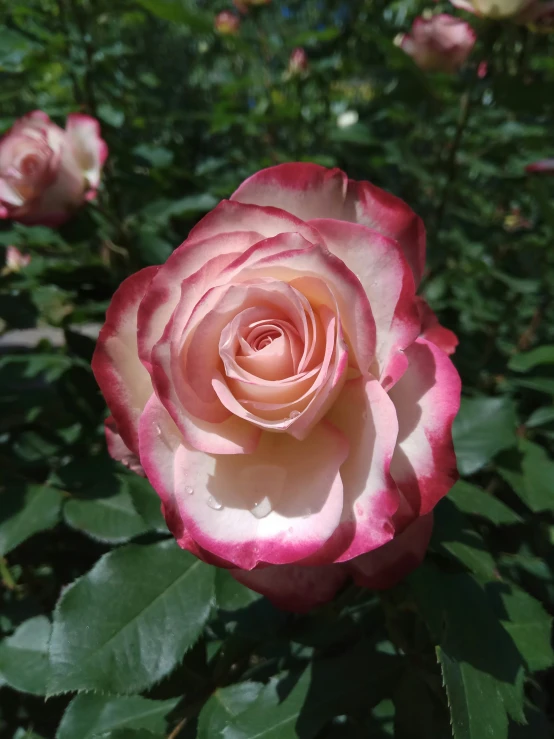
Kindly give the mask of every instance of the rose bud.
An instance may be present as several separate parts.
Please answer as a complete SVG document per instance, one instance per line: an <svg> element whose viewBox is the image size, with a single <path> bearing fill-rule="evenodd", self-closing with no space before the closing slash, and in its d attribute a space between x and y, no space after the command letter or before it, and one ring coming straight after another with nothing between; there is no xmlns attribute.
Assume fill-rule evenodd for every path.
<svg viewBox="0 0 554 739"><path fill-rule="evenodd" d="M31 254L24 254L16 247L10 244L6 249L5 266L1 273L5 274L18 272L25 267L31 262Z"/></svg>
<svg viewBox="0 0 554 739"><path fill-rule="evenodd" d="M367 182L350 181L342 171L305 163L288 163L257 172L197 224L164 265L145 268L125 280L113 296L91 365L111 413L108 440L111 454L145 474L161 498L164 517L178 544L205 562L227 568L233 577L286 609L302 612L330 600L349 578L369 588L390 588L422 561L431 535L433 508L458 479L451 430L460 402L460 378L448 355L457 340L442 328L416 293L425 265L425 231L422 221L403 201Z"/></svg>
<svg viewBox="0 0 554 739"><path fill-rule="evenodd" d="M472 50L476 40L476 34L468 23L447 14L439 14L429 18L419 17L415 19L410 33L400 35L394 42L407 53L422 70L428 71L455 72L464 64Z"/></svg>
<svg viewBox="0 0 554 739"><path fill-rule="evenodd" d="M530 164L525 167L525 171L528 173L554 174L554 159L544 159Z"/></svg>
<svg viewBox="0 0 554 739"><path fill-rule="evenodd" d="M230 11L226 10L220 12L215 18L214 25L216 32L222 35L233 35L237 34L241 23L240 18Z"/></svg>
<svg viewBox="0 0 554 739"><path fill-rule="evenodd" d="M26 224L40 224L55 227L66 221L79 206L95 197L100 181L100 174L108 152L106 143L100 136L100 126L96 119L79 113L68 115L65 131L51 121L46 113L36 110L18 120L0 141L0 218L10 218Z"/></svg>
<svg viewBox="0 0 554 739"><path fill-rule="evenodd" d="M300 74L308 69L308 59L305 51L302 47L297 47L292 52L289 58L288 71L291 76Z"/></svg>

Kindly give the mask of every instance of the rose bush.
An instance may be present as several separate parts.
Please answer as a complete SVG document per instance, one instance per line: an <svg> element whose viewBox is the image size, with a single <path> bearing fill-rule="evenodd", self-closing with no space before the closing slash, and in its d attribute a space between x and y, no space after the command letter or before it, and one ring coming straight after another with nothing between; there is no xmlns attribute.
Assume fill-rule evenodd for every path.
<svg viewBox="0 0 554 739"><path fill-rule="evenodd" d="M97 119L79 113L68 115L65 131L53 123L45 112L36 110L18 120L0 142L0 218L10 218L24 223L57 226L64 222L78 206L94 198L100 182L101 170L107 156L107 145L100 136L100 127Z"/></svg>
<svg viewBox="0 0 554 739"><path fill-rule="evenodd" d="M468 23L447 14L439 14L428 18L419 17L415 19L409 34L402 34L396 42L414 61L420 68L426 71L432 71L455 72L464 64L472 50L476 40L476 34Z"/></svg>
<svg viewBox="0 0 554 739"><path fill-rule="evenodd" d="M228 568L239 581L266 595L282 607L302 611L330 599L350 574L361 586L388 588L422 560L432 529L432 509L458 478L450 429L460 401L460 379L445 351L453 351L456 341L416 294L425 262L425 233L422 221L402 200L366 182L354 182L339 170L301 163L281 165L256 173L198 223L189 236L161 267L148 267L128 278L115 293L93 357L93 370L112 414L107 430L111 454L146 475L160 496L166 521L179 544L206 562Z"/></svg>

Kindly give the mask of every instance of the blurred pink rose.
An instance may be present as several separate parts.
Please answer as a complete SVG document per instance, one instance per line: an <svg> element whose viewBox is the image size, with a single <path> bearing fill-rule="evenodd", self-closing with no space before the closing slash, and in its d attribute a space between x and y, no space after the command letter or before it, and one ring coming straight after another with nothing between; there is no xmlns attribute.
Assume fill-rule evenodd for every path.
<svg viewBox="0 0 554 739"><path fill-rule="evenodd" d="M304 49L300 47L296 47L292 52L290 56L288 68L289 74L294 75L298 74L308 69L308 58Z"/></svg>
<svg viewBox="0 0 554 739"><path fill-rule="evenodd" d="M5 266L3 272L4 274L12 272L17 272L28 265L31 261L31 255L22 253L17 247L11 245L6 247L6 257Z"/></svg>
<svg viewBox="0 0 554 739"><path fill-rule="evenodd" d="M540 33L549 33L554 31L554 1L544 2L540 0L536 0L517 17L517 21L528 26L532 31Z"/></svg>
<svg viewBox="0 0 554 739"><path fill-rule="evenodd" d="M450 0L453 5L458 8L469 12L479 16L494 19L514 18L529 6L535 2L535 0Z"/></svg>
<svg viewBox="0 0 554 739"><path fill-rule="evenodd" d="M10 218L28 224L40 224L54 227L59 225L69 218L73 211L86 201L94 198L100 182L101 170L108 153L107 146L100 136L100 127L97 120L89 116L77 113L68 116L65 131L53 123L45 112L36 110L18 120L0 141L0 218Z"/></svg>
<svg viewBox="0 0 554 739"><path fill-rule="evenodd" d="M465 62L472 50L476 40L476 34L468 23L447 14L440 14L427 18L419 17L415 19L410 33L401 35L395 43L414 59L415 63L423 70L428 71L456 72Z"/></svg>
<svg viewBox="0 0 554 739"><path fill-rule="evenodd" d="M233 35L237 33L241 24L240 18L231 11L226 10L221 12L215 17L214 26L216 31L222 35Z"/></svg>
<svg viewBox="0 0 554 739"><path fill-rule="evenodd" d="M554 159L544 159L530 164L525 167L525 171L528 173L535 173L554 174Z"/></svg>
<svg viewBox="0 0 554 739"><path fill-rule="evenodd" d="M228 568L236 579L290 610L305 611L331 598L350 576L361 585L374 588L390 587L422 561L431 533L433 508L458 478L450 428L460 402L460 379L448 356L457 341L415 294L425 263L425 233L422 221L403 201L367 182L350 181L342 171L305 163L290 163L257 172L197 224L186 240L161 267L148 267L126 279L114 295L92 359L93 370L113 417L108 427L110 452L130 466L141 466L162 500L162 511L178 543L206 562Z"/></svg>

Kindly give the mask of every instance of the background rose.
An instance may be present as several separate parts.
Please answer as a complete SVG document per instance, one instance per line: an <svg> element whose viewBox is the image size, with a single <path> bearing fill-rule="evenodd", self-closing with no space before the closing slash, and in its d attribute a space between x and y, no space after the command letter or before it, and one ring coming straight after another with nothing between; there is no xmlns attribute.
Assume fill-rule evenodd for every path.
<svg viewBox="0 0 554 739"><path fill-rule="evenodd" d="M476 40L476 34L468 23L447 14L440 14L427 18L419 17L415 19L410 33L401 35L397 43L407 54L411 56L420 68L427 71L455 72L463 65L471 52Z"/></svg>
<svg viewBox="0 0 554 739"><path fill-rule="evenodd" d="M257 173L202 220L162 267L148 267L125 280L114 297L93 358L93 370L111 410L127 463L134 454L163 501L164 516L180 545L208 562L230 568L238 579L288 608L303 610L330 598L351 572L360 584L386 588L422 559L431 531L431 510L457 478L450 428L459 404L459 376L445 353L422 335L421 307L415 294L425 261L425 235L422 222L402 201L366 182L352 182L340 171L309 164L286 164Z"/></svg>
<svg viewBox="0 0 554 739"><path fill-rule="evenodd" d="M36 110L18 120L0 142L0 218L11 218L27 224L37 224L56 226L64 222L78 206L95 197L100 180L101 170L107 156L107 146L100 136L100 128L97 120L81 113L68 115L65 131L51 121L46 113Z"/></svg>
<svg viewBox="0 0 554 739"><path fill-rule="evenodd" d="M516 16L531 5L537 0L450 0L455 7L462 9L480 16L495 19L511 18Z"/></svg>

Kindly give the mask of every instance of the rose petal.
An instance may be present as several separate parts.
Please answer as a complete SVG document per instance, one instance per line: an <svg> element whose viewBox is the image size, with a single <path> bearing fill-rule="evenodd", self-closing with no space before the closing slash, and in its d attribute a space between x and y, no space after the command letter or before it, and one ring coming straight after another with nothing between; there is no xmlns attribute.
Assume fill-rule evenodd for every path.
<svg viewBox="0 0 554 739"><path fill-rule="evenodd" d="M348 573L344 565L305 566L295 565L270 566L249 571L231 569L230 574L239 582L251 589L265 596L277 607L289 611L299 613L306 613L312 609L331 600L346 581Z"/></svg>
<svg viewBox="0 0 554 739"><path fill-rule="evenodd" d="M262 239L261 235L254 232L239 232L231 234L224 234L192 244L187 240L173 252L152 281L147 294L140 308L138 322L139 327L138 342L140 357L146 367L150 367L152 348L161 338L174 310L178 304L181 296L183 280L188 280L206 264L217 258L218 262L213 262L208 271L201 275L203 282L198 278L195 282L195 300L190 308L190 312L203 293L210 279L225 266L250 247Z"/></svg>
<svg viewBox="0 0 554 739"><path fill-rule="evenodd" d="M323 237L326 247L344 262L360 281L368 297L376 327L376 357L378 368L374 374L382 379L393 373L398 354L415 340L420 330L420 321L415 298L415 285L411 270L397 242L364 226L327 219L317 219L310 222Z"/></svg>
<svg viewBox="0 0 554 739"><path fill-rule="evenodd" d="M106 143L101 137L99 121L87 115L78 113L68 115L66 126L66 132L68 140L71 144L76 159L89 187L96 191L100 183L100 176L102 168L108 155L108 148Z"/></svg>
<svg viewBox="0 0 554 739"><path fill-rule="evenodd" d="M397 240L413 272L416 287L418 286L422 276L425 264L426 239L424 223L404 201L368 182L356 182L350 179L343 218L368 227L378 231L385 236Z"/></svg>
<svg viewBox="0 0 554 739"><path fill-rule="evenodd" d="M146 267L129 277L123 282L115 293L106 314L106 322L101 330L92 360L92 370L114 418L119 432L125 444L133 453L138 454L138 419L153 390L149 374L138 359L137 340L137 316L140 303L159 267Z"/></svg>
<svg viewBox="0 0 554 739"><path fill-rule="evenodd" d="M347 444L343 436L329 424L321 422L306 441L299 442L284 434L264 433L254 454L215 456L198 452L185 445L176 428L157 398L153 396L142 415L140 425L140 457L147 475L166 505L166 515L179 517L185 529L202 548L242 569L253 569L258 563L287 564L315 554L332 534L340 518L343 500L339 469L347 454Z"/></svg>
<svg viewBox="0 0 554 739"><path fill-rule="evenodd" d="M109 416L105 421L105 433L108 452L113 459L120 462L132 471L144 477L145 475L139 459L125 444L118 431L113 417Z"/></svg>
<svg viewBox="0 0 554 739"><path fill-rule="evenodd" d="M400 534L382 547L354 559L347 563L356 584L363 587L379 590L391 588L420 565L424 558L431 537L433 525L433 513L418 518Z"/></svg>
<svg viewBox="0 0 554 739"><path fill-rule="evenodd" d="M235 200L223 200L192 229L187 240L190 243L220 235L240 231L253 231L261 234L260 239L274 237L284 233L298 233L311 243L318 243L318 234L300 219L288 212L277 207L255 205L242 203Z"/></svg>
<svg viewBox="0 0 554 739"><path fill-rule="evenodd" d="M315 218L341 218L348 182L346 175L339 169L330 169L309 163L286 163L259 171L241 184L231 197L232 201L263 206L274 206L294 215L305 221Z"/></svg>
<svg viewBox="0 0 554 739"><path fill-rule="evenodd" d="M450 355L454 353L459 342L455 333L448 329L440 325L437 317L424 299L417 297L417 305L420 316L421 324L421 336L428 341L434 344L444 351L446 354Z"/></svg>
<svg viewBox="0 0 554 739"><path fill-rule="evenodd" d="M376 379L360 377L347 382L327 418L346 436L350 445L349 454L341 469L344 491L344 507L340 526L335 534L333 545L340 546L340 552L334 556L335 561L345 561L382 546L394 537L393 517L399 507L400 497L390 471L390 466L397 439L398 426L395 407Z"/></svg>
<svg viewBox="0 0 554 739"><path fill-rule="evenodd" d="M445 353L424 339L420 338L405 351L410 366L395 386L390 390L389 395L396 408L399 426L398 443L392 460L391 469L393 477L415 512L420 515L428 513L449 490L458 478L451 431L453 420L459 408L461 387L460 378L454 366Z"/></svg>

